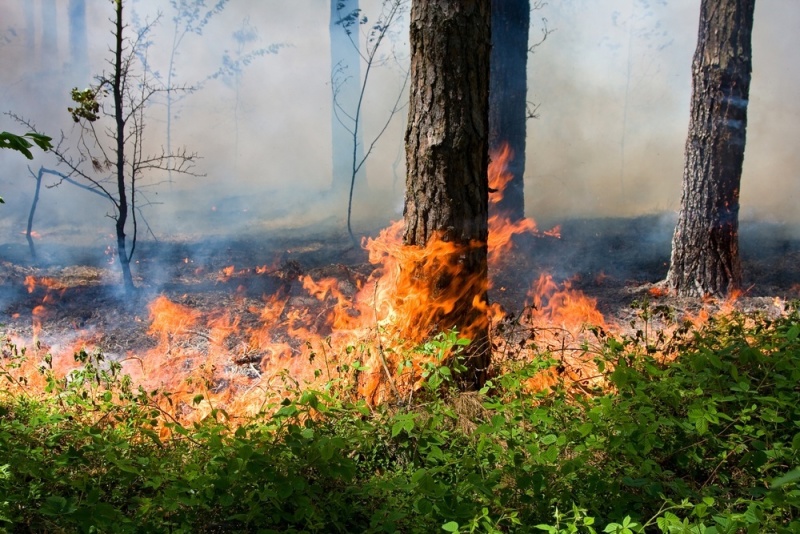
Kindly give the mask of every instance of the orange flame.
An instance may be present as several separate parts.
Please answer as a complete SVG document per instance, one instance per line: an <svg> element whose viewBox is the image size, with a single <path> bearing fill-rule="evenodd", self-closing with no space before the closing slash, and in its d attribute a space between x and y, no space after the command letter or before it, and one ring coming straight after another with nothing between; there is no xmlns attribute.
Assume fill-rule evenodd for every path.
<svg viewBox="0 0 800 534"><path fill-rule="evenodd" d="M560 228L557 226L552 229L540 233L534 218L524 218L513 223L507 214L501 213L494 213L489 218L489 228L488 249L490 262L495 261L512 247L512 239L514 235L525 233L539 236L560 237ZM491 191L490 196L490 204L497 205L504 197L504 191L508 184L513 178L513 174L508 170L509 164L513 159L514 155L508 144L504 142L499 150L491 154L488 172L489 187Z"/></svg>
<svg viewBox="0 0 800 534"><path fill-rule="evenodd" d="M174 416L186 420L204 417L214 406L224 405L229 413L249 413L261 407L274 392L282 372L303 383L314 381L316 368L325 367L325 379L335 378L360 359L358 392L374 403L388 396L388 382L405 393L420 379L421 356L412 352L415 346L431 334L457 326L464 338L505 317L502 309L483 298L490 289L486 276L464 276L463 255L479 243L459 245L434 236L425 247L403 245L403 223L399 220L362 243L375 270L368 276L348 271L347 277L280 276L284 284L273 294L263 296L261 305L244 305L244 295L229 297L231 304L205 312L160 296L149 303L149 333L158 345L142 355L128 354L124 370L147 387L166 387L172 394ZM593 301L566 284L560 286L545 274L535 284L529 296L535 308L535 321L577 330L587 324L605 324ZM540 234L532 218L513 223L501 215L492 216L487 246L491 258L497 258L512 247L512 236L524 232L540 235L557 235L557 228ZM494 157L489 173L493 201L500 199L511 175L506 169L512 156L507 146ZM233 264L220 270L216 281L227 282L235 275L263 275L280 268L276 264L237 272ZM447 317L455 310L466 311L467 324L449 325ZM399 363L408 358L414 360L398 374ZM32 292L38 283L32 276L26 283ZM44 317L44 307L34 312L34 317ZM203 399L199 404L192 401L200 394ZM391 350L385 350L384 343L391 343ZM298 294L297 283L305 294Z"/></svg>

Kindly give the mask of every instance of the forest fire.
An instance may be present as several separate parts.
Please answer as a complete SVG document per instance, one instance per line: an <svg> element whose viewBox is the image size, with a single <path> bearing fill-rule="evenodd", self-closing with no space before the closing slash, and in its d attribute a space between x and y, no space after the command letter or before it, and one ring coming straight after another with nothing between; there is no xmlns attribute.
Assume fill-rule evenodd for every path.
<svg viewBox="0 0 800 534"><path fill-rule="evenodd" d="M491 213L489 220L489 238L488 245L490 261L494 261L511 248L513 235L527 233L552 237L560 237L560 227L557 226L540 234L535 220L527 217L513 223L507 215L501 212ZM513 157L513 153L508 144L504 142L499 151L491 155L488 171L490 193L490 202L495 205L502 201L505 189L513 176L508 170L508 164Z"/></svg>
<svg viewBox="0 0 800 534"><path fill-rule="evenodd" d="M343 267L327 276L282 272L278 262L243 270L230 265L216 271L215 283L235 288L232 307L197 307L183 297L156 296L147 306L146 332L150 348L129 350L115 356L135 382L149 389L162 388L172 393L174 416L190 420L206 416L212 406L223 404L230 413L251 413L279 395L281 376L304 383L341 378L354 369L358 394L375 403L413 391L428 356L414 349L429 336L453 326L439 321L468 295L479 295L491 290L490 281L477 277L464 279L460 272L461 249L453 243L433 238L426 247L405 246L402 242L403 222L396 222L362 243L372 267L369 274L355 273ZM526 326L532 329L544 324L555 324L578 335L584 323L605 324L593 302L568 286L560 287L552 278L544 274L531 289L528 299L533 311ZM524 234L556 236L558 229L540 234L532 218L513 223L501 215L494 215L490 220L489 262L496 262L511 249L513 235ZM27 277L24 284L29 294L44 288L45 295L31 313L34 336L38 338L50 313L49 307L67 288L54 279ZM470 339L473 328L499 324L507 315L501 307L476 297L472 301L474 324L459 325L459 335ZM493 200L501 198L508 179L506 169L511 153L507 148L493 158L490 173ZM74 352L101 345L99 336L87 334L74 343L51 343L50 349L60 348L52 359L68 361ZM242 284L255 277L276 280L277 286L265 292L259 304L245 298ZM431 283L459 277L459 284ZM184 255L179 262L190 267L193 261ZM191 402L202 394L203 402Z"/></svg>
<svg viewBox="0 0 800 534"><path fill-rule="evenodd" d="M217 268L182 253L175 260L189 277L205 281L221 296L204 301L197 293L165 292L152 298L144 311L124 328L109 319L109 327L130 329L126 335L137 339L113 351L102 326L83 328L83 319L71 319L72 334L57 334L49 326L71 299L92 299L81 295L84 290L55 276L25 275L23 287L35 304L29 308L31 337L9 336L15 344L28 345L30 358L24 372L30 383L43 387L38 370L52 353L52 368L63 377L78 365L71 357L76 352L104 351L134 382L149 390L171 391L170 401L159 406L181 420L199 420L217 406L234 415L251 414L278 400L289 383L314 384L335 379L351 384L351 393L374 403L411 395L419 385L423 369L435 357L418 347L436 333L458 325L459 335L471 339L474 329L489 328L493 373L499 373L507 362L534 358L540 350L559 358L560 364L528 383L530 388L547 388L561 376L580 383L597 374L585 345L598 329L612 333L620 328L599 311L597 299L584 294L573 281L560 282L553 275L541 270L528 286L493 288L493 278L463 277L460 262L465 250L443 239L432 239L425 248L403 245L403 223L399 220L361 243L368 264L357 267L334 264L307 273L297 262L283 260L286 250L267 263L248 267L243 257ZM531 218L513 222L501 213L491 214L488 247L490 272L515 269L514 235L543 236L542 245L561 243L559 227L541 233ZM510 311L477 297L470 300L472 323L453 325L442 321L468 295L492 294L497 291L510 298ZM492 203L499 200L510 177L507 169L512 153L506 148L493 156L489 173ZM701 309L685 315L693 324L703 324L712 312ZM614 283L615 277L602 271L591 278L598 287ZM671 298L659 285L643 291L654 300ZM733 307L733 300L716 306L718 311ZM457 278L459 283L437 283Z"/></svg>

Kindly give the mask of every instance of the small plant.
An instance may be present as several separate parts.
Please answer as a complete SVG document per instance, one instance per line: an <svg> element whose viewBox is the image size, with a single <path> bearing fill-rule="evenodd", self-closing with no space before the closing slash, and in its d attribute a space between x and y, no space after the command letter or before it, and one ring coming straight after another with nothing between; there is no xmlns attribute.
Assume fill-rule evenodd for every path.
<svg viewBox="0 0 800 534"><path fill-rule="evenodd" d="M469 345L471 340L459 337L455 328L445 332L441 332L415 349L415 353L424 356L425 360L421 363L423 383L424 387L431 393L436 394L443 384L449 385L454 382L454 375L458 375L468 370L463 363L463 356L464 348Z"/></svg>

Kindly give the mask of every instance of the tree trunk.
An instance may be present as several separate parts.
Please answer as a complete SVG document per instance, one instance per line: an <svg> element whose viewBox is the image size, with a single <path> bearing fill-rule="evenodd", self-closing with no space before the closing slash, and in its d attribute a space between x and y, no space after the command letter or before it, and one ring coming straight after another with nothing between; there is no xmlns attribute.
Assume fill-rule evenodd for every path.
<svg viewBox="0 0 800 534"><path fill-rule="evenodd" d="M113 83L112 89L114 104L116 155L115 169L116 173L118 199L116 225L117 250L123 277L124 285L126 292L131 293L135 288L130 267L130 258L127 252L125 229L129 208L125 176L125 145L124 86L126 78L122 57L124 44L123 35L124 28L123 19L123 0L115 0L115 49Z"/></svg>
<svg viewBox="0 0 800 534"><path fill-rule="evenodd" d="M524 188L523 179L525 164L527 106L527 75L528 41L530 21L530 0L492 0L492 40L489 99L489 152L493 157L501 152L506 143L513 157L508 163L507 170L512 176L500 200L489 207L493 212L515 222L524 218Z"/></svg>
<svg viewBox="0 0 800 534"><path fill-rule="evenodd" d="M689 130L685 151L685 162L681 208L672 243L671 265L666 280L669 287L679 295L686 296L725 295L741 286L741 269L738 241L739 192L745 145L748 100L752 61L751 38L755 0L703 0L701 6L698 43L693 62L693 87Z"/></svg>
<svg viewBox="0 0 800 534"><path fill-rule="evenodd" d="M331 118L333 178L332 185L334 192L339 195L345 196L350 192L351 180L355 179L356 188L362 186L366 183L364 167L355 172L355 165L364 158L364 149L361 119L356 117L361 89L361 57L359 52L360 32L358 0L331 0L330 26L329 24L332 78L332 114Z"/></svg>
<svg viewBox="0 0 800 534"><path fill-rule="evenodd" d="M41 53L43 61L43 67L47 70L51 71L56 69L59 64L58 49L58 26L57 9L55 0L43 0L41 7L42 26L41 41Z"/></svg>
<svg viewBox="0 0 800 534"><path fill-rule="evenodd" d="M444 330L454 327L471 340L465 364L469 368L461 386L468 388L481 387L490 359L488 339L488 320L485 312L487 281L488 191L487 175L488 155L488 103L491 18L490 0L415 0L412 5L410 26L411 74L409 117L406 136L407 183L406 190L404 243L409 246L428 247L437 241L453 244L453 250L434 267L447 262L456 270L428 269L412 274L421 283L427 285L432 299L453 300L428 324L420 324L420 330Z"/></svg>
<svg viewBox="0 0 800 534"><path fill-rule="evenodd" d="M85 0L70 0L69 5L69 17L70 69L70 73L71 79L75 81L75 86L82 87L87 83L89 75L88 72L88 42L86 22L86 15Z"/></svg>

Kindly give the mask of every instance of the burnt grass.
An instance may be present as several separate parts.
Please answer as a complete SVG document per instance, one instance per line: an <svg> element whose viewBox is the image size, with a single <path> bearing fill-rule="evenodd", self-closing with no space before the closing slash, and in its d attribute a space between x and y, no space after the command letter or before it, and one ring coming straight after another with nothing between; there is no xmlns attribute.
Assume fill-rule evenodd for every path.
<svg viewBox="0 0 800 534"><path fill-rule="evenodd" d="M305 291L297 278L304 274L313 278L336 277L342 292L350 296L373 269L364 250L354 246L340 224L271 233L251 233L231 239L182 236L158 242L139 243L133 269L139 291L131 297L122 294L117 268L101 250L43 241L37 243L38 261L32 261L26 243L0 244L0 324L6 333L31 340L34 320L41 321L40 342L54 345L88 337L106 353L116 354L150 348L156 343L147 333L149 324L147 304L158 295L205 313L222 308L240 316L242 326L259 322L255 310L264 298L276 294L289 298L292 307L323 306ZM527 291L542 274L551 274L556 281L565 282L594 300L608 322L625 325L633 315L631 304L644 298L689 314L715 303L650 294L653 286L665 277L669 261L672 221L660 215L633 218L573 219L561 223L561 237L516 235L513 249L503 255L489 270L493 286L489 296L511 314L519 313L525 305ZM800 241L784 226L765 223L741 223L740 243L745 279L743 295L734 303L737 310L781 312L782 302L800 297ZM24 281L31 275L38 282L30 291ZM374 236L383 227L376 223L367 235ZM324 335L324 324L314 325ZM223 270L234 266L229 276ZM50 288L41 283L46 277Z"/></svg>

